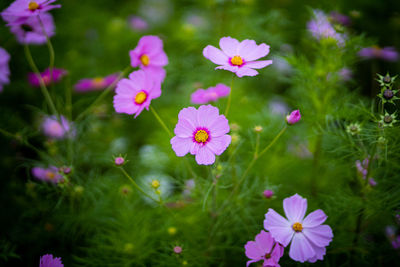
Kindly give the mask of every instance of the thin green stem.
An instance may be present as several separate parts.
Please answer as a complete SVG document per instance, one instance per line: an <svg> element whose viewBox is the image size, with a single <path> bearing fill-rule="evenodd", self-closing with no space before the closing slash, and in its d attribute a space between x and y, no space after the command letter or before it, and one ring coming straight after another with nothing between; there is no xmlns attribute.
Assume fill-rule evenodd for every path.
<svg viewBox="0 0 400 267"><path fill-rule="evenodd" d="M170 137L173 137L173 134L172 133L168 128L164 122L152 106L150 106L150 109L151 111L154 115L162 127L167 133Z"/></svg>
<svg viewBox="0 0 400 267"><path fill-rule="evenodd" d="M234 72L231 80L231 83L230 92L228 96L227 105L224 113L227 118L229 111L231 103L231 101L233 90L233 86L235 74Z"/></svg>
<svg viewBox="0 0 400 267"><path fill-rule="evenodd" d="M287 125L285 125L282 129L275 137L267 147L266 147L259 153L258 158L260 157L268 151L276 142L286 130L287 129Z"/></svg>
<svg viewBox="0 0 400 267"><path fill-rule="evenodd" d="M38 19L44 34L46 38L46 42L48 47L49 53L49 64L50 80L50 84L52 84L53 80L53 72L55 59L55 55L53 46L48 35L46 31L43 23L39 15L38 14Z"/></svg>
<svg viewBox="0 0 400 267"><path fill-rule="evenodd" d="M114 82L107 87L85 110L78 115L75 121L77 122L81 120L90 112L91 112L94 107L112 90L120 79L128 73L131 68L131 66L126 67L123 71Z"/></svg>

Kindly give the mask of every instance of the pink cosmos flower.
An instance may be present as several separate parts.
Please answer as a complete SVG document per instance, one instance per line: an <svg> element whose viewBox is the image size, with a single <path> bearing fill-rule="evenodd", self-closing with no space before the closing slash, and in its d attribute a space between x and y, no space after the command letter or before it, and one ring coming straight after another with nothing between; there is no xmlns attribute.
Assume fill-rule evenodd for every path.
<svg viewBox="0 0 400 267"><path fill-rule="evenodd" d="M52 9L61 7L61 5L50 5L57 0L15 0L12 4L1 13L1 15L6 22L8 22L8 26L15 24L20 24L24 22L24 20L30 17L35 17L40 14L42 14Z"/></svg>
<svg viewBox="0 0 400 267"><path fill-rule="evenodd" d="M229 95L230 91L230 87L220 83L221 84L218 84L214 87L210 87L205 90L203 89L199 89L194 92L191 96L191 102L194 104L205 104L212 101L215 101L222 97Z"/></svg>
<svg viewBox="0 0 400 267"><path fill-rule="evenodd" d="M43 255L40 259L40 267L64 267L63 263L62 262L60 257L54 257L53 259L53 255L49 254L45 254L47 255Z"/></svg>
<svg viewBox="0 0 400 267"><path fill-rule="evenodd" d="M163 49L163 42L159 37L155 36L143 36L139 41L137 47L129 52L132 67L139 67L144 70L145 70L153 76L153 79L157 79L161 82L165 79L166 73L163 67L168 64L168 58L166 54Z"/></svg>
<svg viewBox="0 0 400 267"><path fill-rule="evenodd" d="M52 73L52 79L50 76L50 69L48 68L40 74L42 78L45 85L47 86L53 83L56 83L60 81L67 73L67 71L63 69L57 68L53 68ZM28 76L28 82L34 87L39 87L40 85L39 77L34 73L29 73Z"/></svg>
<svg viewBox="0 0 400 267"><path fill-rule="evenodd" d="M50 37L54 35L55 28L53 18L50 14L44 13L37 16L33 16L26 19L23 23L19 24L10 25L10 30L16 37L19 43L24 44L29 44L40 45L46 43L46 37L43 30L44 29L48 37ZM42 27L38 18L39 16L43 24L43 28Z"/></svg>
<svg viewBox="0 0 400 267"><path fill-rule="evenodd" d="M91 78L87 78L79 80L75 86L75 91L80 92L87 92L91 91L102 90L108 87L112 84L118 79L119 75L119 73L115 73L117 74L112 74L105 77L98 77L90 79Z"/></svg>
<svg viewBox="0 0 400 267"><path fill-rule="evenodd" d="M257 45L255 41L246 39L241 42L231 37L224 37L220 39L219 44L222 50L210 45L204 48L203 53L204 57L205 57L214 63L221 66L219 66L214 69L222 69L230 71L234 73L239 77L248 76L254 76L259 73L254 69L260 69L272 64L272 60L255 61L269 54L270 47L264 43Z"/></svg>
<svg viewBox="0 0 400 267"><path fill-rule="evenodd" d="M47 137L55 139L62 139L70 137L73 137L75 134L75 129L71 128L71 124L64 116L60 116L61 121L62 125L57 119L56 116L52 115L54 116L49 116L45 117L42 123L42 128L43 132Z"/></svg>
<svg viewBox="0 0 400 267"><path fill-rule="evenodd" d="M114 107L117 113L135 114L135 118L142 112L144 108L149 109L150 103L152 99L158 98L161 94L161 85L159 81L155 80L154 76L150 74L147 71L139 70L133 72L129 75L129 79L123 79L118 82L116 89L116 94L114 97Z"/></svg>
<svg viewBox="0 0 400 267"><path fill-rule="evenodd" d="M32 168L32 175L39 180L56 184L62 180L63 178L63 176L59 173L58 168L54 166L50 166L49 168L36 167Z"/></svg>
<svg viewBox="0 0 400 267"><path fill-rule="evenodd" d="M322 260L326 251L325 247L329 245L333 237L332 229L327 225L321 225L328 218L323 211L319 209L311 213L306 217L304 218L307 208L307 199L303 198L297 194L283 200L283 206L287 220L272 209L269 209L267 214L265 215L264 228L269 231L274 239L285 247L290 243L291 243L289 254L290 257L294 260L302 262L314 262L317 260Z"/></svg>
<svg viewBox="0 0 400 267"><path fill-rule="evenodd" d="M176 254L180 254L182 251L182 247L178 246L175 246L173 249L174 253Z"/></svg>
<svg viewBox="0 0 400 267"><path fill-rule="evenodd" d="M261 230L261 232L255 237L255 241L248 241L245 246L245 253L247 257L252 260L247 262L246 266L249 266L251 263L256 262L263 260L263 267L281 267L278 263L284 252L284 247L273 239L270 233Z"/></svg>
<svg viewBox="0 0 400 267"><path fill-rule="evenodd" d="M286 120L289 125L292 125L296 123L301 119L301 115L299 111L300 110L295 110L290 113L290 114L286 116Z"/></svg>
<svg viewBox="0 0 400 267"><path fill-rule="evenodd" d="M387 61L397 61L399 57L399 55L395 48L391 47L385 47L381 48L377 46L371 46L373 47L368 47L361 49L358 53L358 54L361 58L368 59L381 59Z"/></svg>
<svg viewBox="0 0 400 267"><path fill-rule="evenodd" d="M343 46L345 42L345 36L342 34L338 33L330 22L327 16L323 11L319 10L314 10L314 19L308 22L307 27L309 31L315 39L319 40L327 38L331 38L336 40L338 45Z"/></svg>
<svg viewBox="0 0 400 267"><path fill-rule="evenodd" d="M3 85L5 85L9 83L9 79L10 73L9 64L10 56L6 50L1 47L0 48L0 93L3 89Z"/></svg>
<svg viewBox="0 0 400 267"><path fill-rule="evenodd" d="M182 157L189 153L195 155L196 162L201 165L209 165L215 163L215 155L221 155L229 145L231 141L231 136L227 135L230 129L228 122L224 115L219 115L219 111L218 108L208 105L202 105L197 109L193 107L184 108L179 113L178 118L178 122L174 130L176 136L171 139L170 143L177 156Z"/></svg>
<svg viewBox="0 0 400 267"><path fill-rule="evenodd" d="M140 32L145 31L148 29L148 24L145 20L140 17L136 16L131 16L129 19L129 24L133 30L138 31Z"/></svg>

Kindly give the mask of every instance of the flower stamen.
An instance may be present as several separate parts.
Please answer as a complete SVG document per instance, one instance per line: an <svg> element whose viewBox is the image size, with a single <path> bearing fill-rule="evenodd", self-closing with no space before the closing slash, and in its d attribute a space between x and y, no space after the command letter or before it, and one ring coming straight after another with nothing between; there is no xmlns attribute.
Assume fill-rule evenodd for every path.
<svg viewBox="0 0 400 267"><path fill-rule="evenodd" d="M239 56L235 56L231 58L230 61L232 65L237 66L241 66L243 63L243 59Z"/></svg>
<svg viewBox="0 0 400 267"><path fill-rule="evenodd" d="M145 54L143 54L140 58L141 63L145 66L148 66L150 62L149 56Z"/></svg>
<svg viewBox="0 0 400 267"><path fill-rule="evenodd" d="M30 1L32 2L29 2L28 7L29 10L34 11L38 9L39 8L39 4L34 1Z"/></svg>
<svg viewBox="0 0 400 267"><path fill-rule="evenodd" d="M137 93L134 99L134 102L139 105L145 102L147 98L147 93L143 91L139 91L141 92Z"/></svg>
<svg viewBox="0 0 400 267"><path fill-rule="evenodd" d="M297 222L293 224L292 227L295 232L302 232L303 228L302 224L298 222Z"/></svg>
<svg viewBox="0 0 400 267"><path fill-rule="evenodd" d="M196 142L199 143L203 143L203 144L207 142L209 138L209 137L208 133L204 130L197 130L197 132L196 132L194 137Z"/></svg>

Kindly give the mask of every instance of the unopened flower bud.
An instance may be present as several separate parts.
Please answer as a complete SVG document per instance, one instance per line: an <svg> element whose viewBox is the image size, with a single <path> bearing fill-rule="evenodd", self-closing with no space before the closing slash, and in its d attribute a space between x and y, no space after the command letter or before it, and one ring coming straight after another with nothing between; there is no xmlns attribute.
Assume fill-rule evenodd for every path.
<svg viewBox="0 0 400 267"><path fill-rule="evenodd" d="M261 133L263 129L262 126L259 125L254 127L254 131L257 133Z"/></svg>
<svg viewBox="0 0 400 267"><path fill-rule="evenodd" d="M155 189L158 189L160 185L160 182L158 180L154 180L151 182L151 186Z"/></svg>
<svg viewBox="0 0 400 267"><path fill-rule="evenodd" d="M392 116L388 115L385 115L383 119L385 123L389 123L388 124L392 122L393 120Z"/></svg>
<svg viewBox="0 0 400 267"><path fill-rule="evenodd" d="M263 193L264 197L268 199L270 199L274 194L275 193L271 190L265 190Z"/></svg>
<svg viewBox="0 0 400 267"><path fill-rule="evenodd" d="M383 82L388 83L390 83L392 80L390 76L388 75L387 75L383 78Z"/></svg>
<svg viewBox="0 0 400 267"><path fill-rule="evenodd" d="M122 157L116 157L114 161L116 166L121 166L125 163L125 159Z"/></svg>
<svg viewBox="0 0 400 267"><path fill-rule="evenodd" d="M393 91L389 89L386 89L383 93L384 98L388 100L392 99L394 95Z"/></svg>
<svg viewBox="0 0 400 267"><path fill-rule="evenodd" d="M292 125L296 123L301 119L301 115L299 111L300 110L295 110L290 113L290 114L286 116L286 122L290 125Z"/></svg>

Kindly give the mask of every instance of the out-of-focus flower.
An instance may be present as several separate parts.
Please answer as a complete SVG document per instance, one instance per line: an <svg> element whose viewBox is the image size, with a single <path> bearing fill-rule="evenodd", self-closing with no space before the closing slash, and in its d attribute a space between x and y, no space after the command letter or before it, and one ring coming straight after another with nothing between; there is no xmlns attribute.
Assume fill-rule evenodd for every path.
<svg viewBox="0 0 400 267"><path fill-rule="evenodd" d="M156 169L160 169L160 170L166 167L169 161L167 154L162 151L158 146L154 145L145 145L141 147L139 151L140 163L145 166L152 170Z"/></svg>
<svg viewBox="0 0 400 267"><path fill-rule="evenodd" d="M28 18L32 17L36 17L37 15L41 15L46 12L52 9L61 7L61 5L51 5L57 0L16 0L0 14L6 22L10 25L15 24L20 24L24 22Z"/></svg>
<svg viewBox="0 0 400 267"><path fill-rule="evenodd" d="M231 137L227 134L230 130L228 122L224 115L219 115L219 111L218 108L208 105L202 105L197 109L190 107L182 109L178 116L178 122L174 130L176 136L171 139L170 143L177 156L181 157L189 153L196 156L196 162L201 165L209 165L215 163L215 155L221 155L229 145L231 141Z"/></svg>
<svg viewBox="0 0 400 267"><path fill-rule="evenodd" d="M114 160L115 165L117 166L121 166L125 163L125 159L123 157L119 156L120 157L116 157Z"/></svg>
<svg viewBox="0 0 400 267"><path fill-rule="evenodd" d="M67 71L63 69L55 68L52 69L52 79L51 77L50 70L49 68L41 73L40 74L41 78L42 78L45 85L47 86L51 84L59 82L67 73ZM29 73L28 76L28 81L32 87L39 87L40 85L40 81L38 76L34 73Z"/></svg>
<svg viewBox="0 0 400 267"><path fill-rule="evenodd" d="M130 16L129 19L129 26L135 31L141 32L146 31L149 27L147 21L142 18L138 16Z"/></svg>
<svg viewBox="0 0 400 267"><path fill-rule="evenodd" d="M389 114L386 110L384 115L380 115L381 118L379 122L378 122L381 127L393 127L394 124L398 122L396 113Z"/></svg>
<svg viewBox="0 0 400 267"><path fill-rule="evenodd" d="M61 260L61 257L53 257L53 255L51 254L45 254L47 255L43 255L40 259L40 267L64 267L64 266Z"/></svg>
<svg viewBox="0 0 400 267"><path fill-rule="evenodd" d="M194 188L195 188L195 181L194 179L190 179L185 181L184 189L182 193L185 196L189 196Z"/></svg>
<svg viewBox="0 0 400 267"><path fill-rule="evenodd" d="M350 17L347 16L336 11L332 11L330 14L330 19L335 23L345 26L349 26L351 25L351 21Z"/></svg>
<svg viewBox="0 0 400 267"><path fill-rule="evenodd" d="M400 248L400 235L396 235L396 229L394 226L390 225L385 228L385 232L386 236L390 242L393 248L396 249L396 250Z"/></svg>
<svg viewBox="0 0 400 267"><path fill-rule="evenodd" d="M152 78L161 82L165 79L166 71L162 68L168 64L168 58L166 54L163 49L163 43L161 39L157 36L152 36L144 36L140 39L136 48L129 52L132 67L139 67L149 73L154 77Z"/></svg>
<svg viewBox="0 0 400 267"><path fill-rule="evenodd" d="M344 68L340 69L338 73L340 78L343 80L341 81L347 81L351 80L353 75L353 71L350 69L346 67L342 67Z"/></svg>
<svg viewBox="0 0 400 267"><path fill-rule="evenodd" d="M180 254L182 251L182 247L178 246L175 246L173 249L174 253L176 254Z"/></svg>
<svg viewBox="0 0 400 267"><path fill-rule="evenodd" d="M178 232L177 231L176 227L169 227L167 230L170 235L174 235Z"/></svg>
<svg viewBox="0 0 400 267"><path fill-rule="evenodd" d="M365 180L368 174L368 170L370 162L370 160L369 158L365 158L362 162L359 160L358 159L355 163L357 170L357 171L362 178L363 179ZM377 185L378 183L371 177L369 177L368 180L369 185L373 187Z"/></svg>
<svg viewBox="0 0 400 267"><path fill-rule="evenodd" d="M154 80L153 76L146 72L142 70L132 72L129 76L129 79L123 79L118 82L116 89L116 94L114 97L114 107L117 113L125 113L130 115L135 114L135 118L142 112L145 107L148 111L152 99L158 98L161 94L161 85L158 81Z"/></svg>
<svg viewBox="0 0 400 267"><path fill-rule="evenodd" d="M275 115L284 115L288 114L289 110L289 108L287 104L282 100L278 98L275 98L268 102L270 112Z"/></svg>
<svg viewBox="0 0 400 267"><path fill-rule="evenodd" d="M57 118L57 117L53 115L54 116L49 116L45 117L42 123L42 129L44 134L48 137L54 139L61 139L65 138L74 137L75 135L75 130L72 126L70 122L63 116L60 116L61 124L60 123Z"/></svg>
<svg viewBox="0 0 400 267"><path fill-rule="evenodd" d="M263 129L263 127L259 125L258 125L253 128L254 132L259 133L261 133Z"/></svg>
<svg viewBox="0 0 400 267"><path fill-rule="evenodd" d="M252 260L246 262L246 266L249 266L251 263L256 262L263 260L263 266L270 267L277 267L281 266L278 263L281 257L283 256L284 248L283 246L275 241L269 232L265 232L264 230L260 230L262 231L255 237L255 241L248 241L245 246L245 253L248 258Z"/></svg>
<svg viewBox="0 0 400 267"><path fill-rule="evenodd" d="M273 194L274 196L274 192L273 191L268 189L269 190L264 190L263 194L265 198L269 199L272 198Z"/></svg>
<svg viewBox="0 0 400 267"><path fill-rule="evenodd" d="M158 199L160 198L165 200L167 198L172 194L174 187L172 181L172 177L160 172L152 172L147 174L139 179L139 183L141 188L149 195L154 199ZM152 205L156 205L156 203L152 200L146 196L143 196L144 200L148 203Z"/></svg>
<svg viewBox="0 0 400 267"><path fill-rule="evenodd" d="M287 220L272 209L269 209L267 214L265 215L264 228L269 231L274 239L285 247L290 243L291 243L289 254L290 257L294 260L302 262L314 262L317 260L322 260L326 251L325 247L332 241L333 236L332 229L327 225L321 224L328 218L323 211L319 209L311 213L304 218L307 208L307 199L303 198L297 194L296 194L291 197L284 199L283 206Z"/></svg>
<svg viewBox="0 0 400 267"><path fill-rule="evenodd" d="M59 173L58 168L54 166L50 166L49 168L36 167L32 168L32 175L39 180L46 182L50 182L56 184L59 182L63 179L63 176Z"/></svg>
<svg viewBox="0 0 400 267"><path fill-rule="evenodd" d="M362 129L361 125L358 123L350 123L350 124L346 126L346 132L352 135L352 136L357 135L361 133Z"/></svg>
<svg viewBox="0 0 400 267"><path fill-rule="evenodd" d="M9 79L10 73L9 64L10 56L6 50L1 47L0 48L0 93L3 89L3 85L5 85L9 83Z"/></svg>
<svg viewBox="0 0 400 267"><path fill-rule="evenodd" d="M290 113L290 114L286 116L286 122L290 125L296 124L301 118L301 114L300 114L299 110L295 110Z"/></svg>
<svg viewBox="0 0 400 267"><path fill-rule="evenodd" d="M209 102L218 100L218 99L226 96L230 94L230 89L229 87L225 85L220 83L221 84L218 84L214 87L210 87L206 89L199 89L194 92L191 96L191 102L194 104L205 104Z"/></svg>
<svg viewBox="0 0 400 267"><path fill-rule="evenodd" d="M240 42L236 39L229 37L222 37L219 43L221 50L213 46L209 45L203 49L203 55L205 57L214 63L221 66L219 66L214 69L222 69L230 71L234 73L239 77L248 76L254 76L259 73L254 69L260 69L272 64L272 60L255 61L269 54L270 47L264 43L257 45L255 41L246 39Z"/></svg>
<svg viewBox="0 0 400 267"><path fill-rule="evenodd" d="M344 35L337 32L329 21L328 17L327 16L323 11L319 10L314 10L314 19L308 22L307 27L310 32L314 38L318 40L330 38L336 40L336 41L339 46L343 46L345 42L345 37Z"/></svg>
<svg viewBox="0 0 400 267"><path fill-rule="evenodd" d="M75 91L80 92L86 92L93 91L102 90L110 86L118 79L119 75L119 73L114 73L116 74L112 74L105 77L87 78L79 80L75 86Z"/></svg>
<svg viewBox="0 0 400 267"><path fill-rule="evenodd" d="M55 33L55 28L53 18L49 13L44 13L37 16L32 16L26 19L23 23L10 25L10 30L16 37L19 43L23 44L27 44L40 45L46 43L46 34L50 39ZM40 20L43 24L43 28L40 22Z"/></svg>
<svg viewBox="0 0 400 267"><path fill-rule="evenodd" d="M385 47L381 48L377 46L374 46L370 47L362 48L358 53L359 56L364 59L381 59L387 61L397 61L399 57L399 53L396 51L394 47Z"/></svg>

